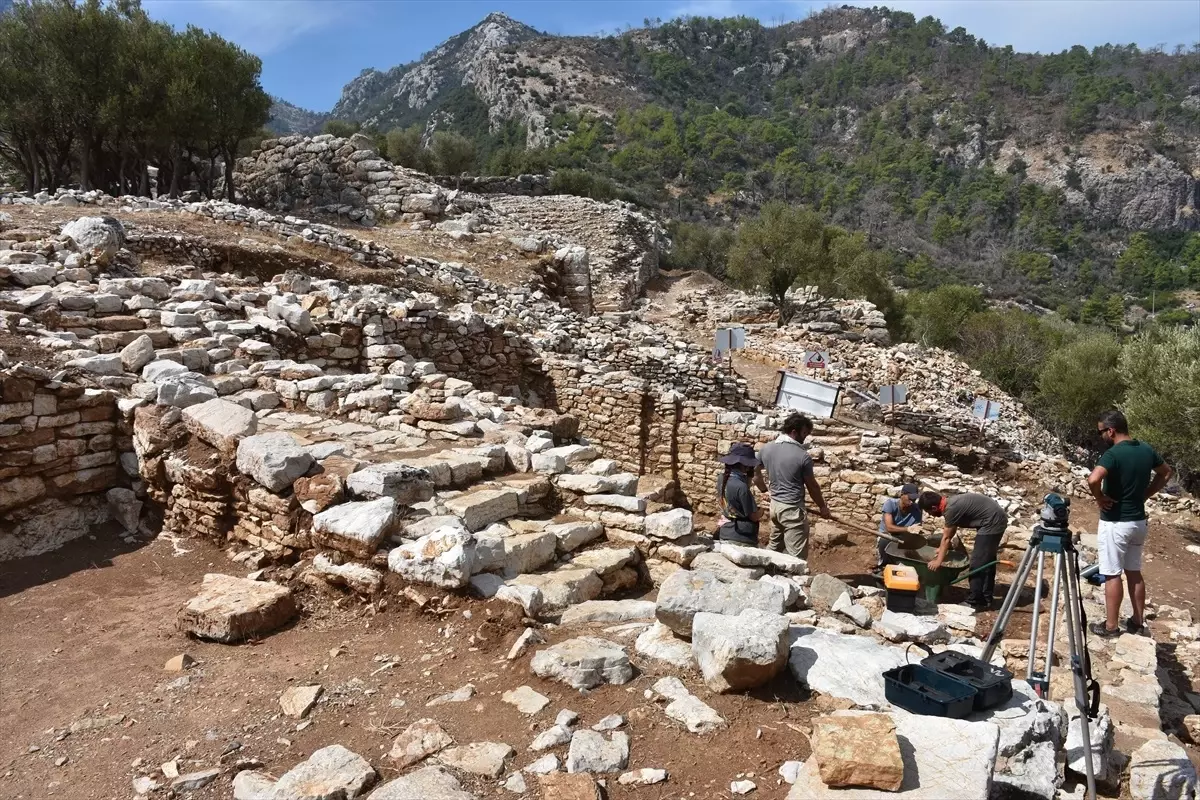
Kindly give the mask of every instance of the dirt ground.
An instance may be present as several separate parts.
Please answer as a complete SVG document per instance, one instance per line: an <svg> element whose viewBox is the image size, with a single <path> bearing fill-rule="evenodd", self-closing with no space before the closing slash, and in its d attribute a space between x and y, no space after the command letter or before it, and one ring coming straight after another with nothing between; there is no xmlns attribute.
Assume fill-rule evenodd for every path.
<svg viewBox="0 0 1200 800"><path fill-rule="evenodd" d="M627 686L606 686L585 694L531 675L528 655L510 664L503 656L521 628L509 605L460 600L442 615L421 611L392 594L375 606L343 595L304 595L304 614L293 626L259 641L236 646L193 641L175 630L175 615L207 571L240 574L240 568L209 542L156 540L138 548L122 544L108 531L92 539L76 541L58 552L0 565L0 663L4 700L0 708L0 796L25 799L129 797L131 779L175 758L182 772L222 766L224 775L192 798L226 797L237 766L258 762L277 776L321 746L338 742L370 760L386 779L399 774L386 757L392 737L417 718L436 718L458 742L503 741L516 748L515 767L534 760L527 746L561 708L574 709L588 726L610 713L625 714L632 739L630 768L657 767L670 772L666 784L633 789L608 781L609 798L726 798L730 781L752 773L760 797L784 797L776 771L781 762L809 755L806 725L813 716L835 706L824 697L812 701L787 673L751 696L711 696L694 676L683 676L688 686L729 720L729 731L701 737L681 731L644 692L666 670L634 660L642 672ZM1200 597L1186 544L1200 540L1200 532L1154 525L1145 568L1153 600L1193 609ZM874 551L870 542L853 539L849 544L813 549L812 568L855 582L867 582ZM325 697L304 722L280 716L277 698L287 686L313 683L324 686ZM528 719L500 700L501 692L525 683L554 700L540 715ZM471 682L479 693L468 702L425 708L426 700ZM109 727L64 735L74 721L125 715ZM184 674L164 673L165 661L185 651L199 664ZM496 780L467 780L480 797L509 797ZM1014 617L1014 632L1028 616L1027 606ZM955 587L947 600L961 600L963 590ZM568 634L549 629L550 642Z"/></svg>
<svg viewBox="0 0 1200 800"><path fill-rule="evenodd" d="M248 239L267 246L278 246L289 253L325 261L344 271L347 279L357 278L365 283L378 278L378 273L364 267L343 254L319 244L288 241L273 233L209 218L201 215L166 211L123 212L118 208L102 207L6 206L6 212L14 218L10 227L32 228L50 233L56 231L65 223L83 216L102 214L116 217L130 230L145 230L179 232L208 238L215 242ZM440 230L413 231L405 225L356 226L343 219L313 217L309 220L332 225L351 235L388 247L399 257L431 258L443 262L458 262L471 268L485 278L504 285L514 286L524 284L533 279L540 257L521 253L503 234L494 236L477 234L474 240L466 243L458 242Z"/></svg>
<svg viewBox="0 0 1200 800"><path fill-rule="evenodd" d="M170 541L157 540L137 549L114 545L108 536L78 541L57 552L0 566L0 630L5 631L0 663L5 695L0 716L0 797L29 799L129 797L134 777L175 758L184 772L221 766L228 772L193 798L227 797L237 762L259 761L277 776L323 745L340 743L371 761L386 779L400 774L385 757L392 738L417 718L435 717L459 743L484 740L507 742L518 751L513 763L520 768L536 757L526 748L561 708L574 709L589 726L611 712L625 714L632 739L629 768L664 767L671 776L666 784L632 790L609 780L609 798L727 798L729 781L752 772L763 797L784 796L775 771L784 760L805 758L810 750L802 726L826 704L812 703L787 675L749 696L709 696L695 676L684 680L731 723L728 731L703 737L684 732L642 693L665 671L649 666L627 686L605 686L585 695L531 675L528 655L510 664L503 658L520 629L507 606L466 601L442 616L420 612L392 595L381 611L358 600L306 596L304 614L296 624L257 643L225 645L194 641L175 630L175 616L206 572L241 573L217 548L203 541L180 542L181 556ZM288 685L323 684L327 696L303 722L280 716L277 698ZM499 700L501 692L526 683L554 701L532 720ZM471 682L479 693L469 702L425 708L426 700ZM61 736L74 721L125 714L112 727ZM163 672L165 661L185 651L200 663L183 675ZM511 797L493 781L467 781L481 797ZM550 642L566 637L552 630Z"/></svg>

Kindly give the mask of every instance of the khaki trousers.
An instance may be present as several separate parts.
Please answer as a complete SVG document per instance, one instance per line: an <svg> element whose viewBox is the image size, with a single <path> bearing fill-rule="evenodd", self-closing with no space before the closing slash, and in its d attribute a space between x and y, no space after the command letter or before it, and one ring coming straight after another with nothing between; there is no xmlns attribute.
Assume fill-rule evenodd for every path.
<svg viewBox="0 0 1200 800"><path fill-rule="evenodd" d="M785 552L790 555L807 560L809 545L809 522L805 509L801 506L791 505L772 500L770 508L770 516L772 523L772 530L768 545L769 549L779 552Z"/></svg>

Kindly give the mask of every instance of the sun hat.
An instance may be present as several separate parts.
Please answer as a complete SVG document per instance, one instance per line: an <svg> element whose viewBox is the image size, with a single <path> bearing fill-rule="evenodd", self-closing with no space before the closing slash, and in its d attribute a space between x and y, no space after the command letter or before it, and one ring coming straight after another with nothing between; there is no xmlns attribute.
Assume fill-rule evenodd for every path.
<svg viewBox="0 0 1200 800"><path fill-rule="evenodd" d="M758 467L760 463L759 459L756 457L753 446L747 443L739 442L732 445L727 455L723 456L719 459L720 463L727 465L740 465L750 467Z"/></svg>

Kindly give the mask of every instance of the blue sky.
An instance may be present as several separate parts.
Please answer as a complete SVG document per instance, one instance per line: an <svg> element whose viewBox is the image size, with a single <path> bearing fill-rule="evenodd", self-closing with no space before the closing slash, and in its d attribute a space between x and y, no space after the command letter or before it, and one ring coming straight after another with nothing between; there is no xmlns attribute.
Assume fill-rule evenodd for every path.
<svg viewBox="0 0 1200 800"><path fill-rule="evenodd" d="M578 35L613 32L627 25L640 27L644 18L669 18L685 14L720 16L748 15L770 24L802 18L830 3L801 0L143 0L150 15L181 28L190 23L217 32L260 56L264 61L263 84L267 91L302 107L328 111L336 101L343 86L366 67L384 69L414 60L443 40L471 26L492 11L499 11L548 33ZM1010 44L1020 51L1056 52L1074 44L1135 43L1142 47L1188 45L1200 41L1200 3L1195 0L900 0L886 5L922 16L937 16L950 28L960 25L992 44ZM885 4L883 0L849 1L861 5Z"/></svg>

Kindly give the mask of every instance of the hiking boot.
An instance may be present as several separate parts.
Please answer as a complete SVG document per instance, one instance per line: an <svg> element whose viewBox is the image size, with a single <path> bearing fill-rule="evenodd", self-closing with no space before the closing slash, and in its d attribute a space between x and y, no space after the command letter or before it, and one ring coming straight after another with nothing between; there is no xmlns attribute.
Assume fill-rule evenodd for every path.
<svg viewBox="0 0 1200 800"><path fill-rule="evenodd" d="M1131 634L1138 635L1144 635L1148 636L1148 630L1144 624L1135 624L1132 619L1126 619L1124 625L1124 631Z"/></svg>
<svg viewBox="0 0 1200 800"><path fill-rule="evenodd" d="M1105 622L1098 621L1090 624L1088 628L1089 632L1096 636L1103 638L1115 638L1121 635L1122 631L1119 627L1114 629L1108 629Z"/></svg>
<svg viewBox="0 0 1200 800"><path fill-rule="evenodd" d="M978 612L990 610L993 601L978 598L968 598L964 603Z"/></svg>

